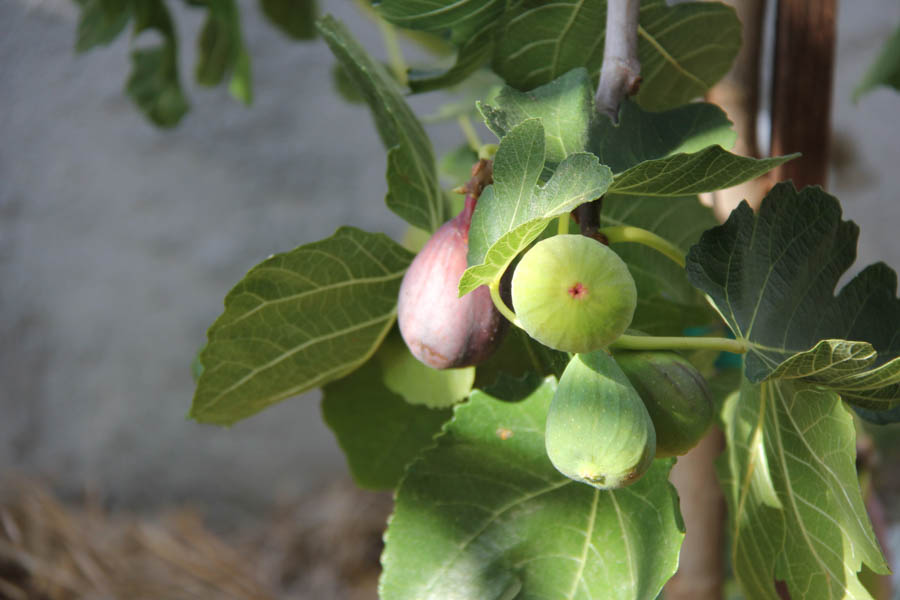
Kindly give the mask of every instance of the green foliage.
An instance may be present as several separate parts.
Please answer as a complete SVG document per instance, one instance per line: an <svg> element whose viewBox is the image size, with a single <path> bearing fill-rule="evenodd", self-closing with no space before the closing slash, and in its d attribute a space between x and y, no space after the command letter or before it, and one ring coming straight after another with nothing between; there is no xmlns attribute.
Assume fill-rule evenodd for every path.
<svg viewBox="0 0 900 600"><path fill-rule="evenodd" d="M842 219L837 200L818 189L777 185L756 214L742 204L721 227L695 196L748 181L795 157L747 158L729 153L736 136L723 111L707 103L687 103L703 94L728 70L740 47L740 26L732 8L713 2L642 1L637 36L643 82L636 98L622 102L617 124L593 110L604 45L605 0L382 0L376 11L424 46L456 49L455 63L410 71L407 83L413 93L453 86L456 97L437 109L431 121L481 116L500 143L475 150L477 139L446 153L438 166L426 131L404 99L407 88L329 15L313 28L316 0L260 0L259 7L278 29L293 39L310 39L318 31L337 59L333 80L346 100L367 103L387 152L387 206L410 224L409 246L420 248L462 202L442 188L439 173L451 188L465 182L478 155L493 156L493 177L478 199L467 238L468 267L457 284L461 296L485 284L503 299L510 270L535 241L573 232L569 212L598 198L600 227L637 227L653 234L639 243L613 243L635 282L637 305L631 326L652 335L719 334L729 327L737 340L631 337L652 344L676 344L707 379L729 445L717 466L729 507L731 567L749 598L778 600L774 581L785 581L794 599L869 598L856 575L864 567L883 574L887 569L866 514L855 475L855 427L845 402L874 423L900 421L900 304L895 273L884 264L870 265L835 294L836 284L854 260L858 228ZM231 291L193 367L198 383L190 416L205 423L231 424L288 397L324 385L323 411L360 486L396 490L396 511L387 531L381 592L385 600L436 598L655 598L676 567L683 528L674 491L666 480L673 461L656 459L637 483L614 491L596 489L560 475L548 457L547 447L566 448L564 472L588 480L578 453L594 451L588 461L610 479L634 437L646 451L653 426L634 436L639 417L610 401L623 395L587 385L601 368L540 343L516 327L493 355L475 368L435 371L416 361L393 330L399 284L414 255L383 235L342 227L334 236L270 258L255 267ZM79 52L110 43L130 25L137 42L127 91L152 122L173 127L189 108L179 79L176 31L164 0L77 0L82 9L75 46ZM208 13L198 40L196 80L214 86L229 78L232 95L248 104L252 96L249 59L236 0L191 0ZM900 29L857 89L856 98L878 85L899 87ZM544 430L559 376L560 401L578 399ZM722 349L748 349L743 361L718 356ZM158 32L158 41L144 46L141 32Z"/></svg>
<svg viewBox="0 0 900 600"><path fill-rule="evenodd" d="M310 40L315 38L317 34L315 23L318 11L316 0L260 0L260 7L263 13L273 25L290 37L299 40Z"/></svg>
<svg viewBox="0 0 900 600"><path fill-rule="evenodd" d="M681 335L686 328L710 324L717 318L703 297L690 283L684 270L654 249L638 244L621 243L613 247L628 266L636 285L638 301L631 327L655 335ZM645 229L663 237L685 252L699 240L702 232L717 224L710 209L700 204L696 197L677 198L651 197L637 197L609 195L604 198L600 224L607 226L629 225Z"/></svg>
<svg viewBox="0 0 900 600"><path fill-rule="evenodd" d="M550 378L523 402L507 403L475 391L469 401L455 408L453 420L447 424L435 447L424 451L410 466L396 493L396 508L387 531L380 592L384 600L420 600L424 598L565 598L653 599L676 568L683 529L673 488L666 480L672 461L656 461L650 471L632 487L606 492L573 481L557 473L546 456L543 424L556 386Z"/></svg>
<svg viewBox="0 0 900 600"><path fill-rule="evenodd" d="M229 89L234 97L246 104L250 104L252 97L252 89L249 57L243 43L240 25L240 15L235 0L203 0L209 12L198 41L198 58L195 70L195 78L198 83L207 86L219 85L228 72L233 72L229 85Z"/></svg>
<svg viewBox="0 0 900 600"><path fill-rule="evenodd" d="M853 93L854 102L878 86L889 86L900 92L900 26L898 26L890 37L885 43L879 55L864 76Z"/></svg>
<svg viewBox="0 0 900 600"><path fill-rule="evenodd" d="M343 25L327 15L319 23L318 27L323 37L365 99L372 111L376 126L388 153L387 181L389 190L386 200L388 207L411 224L427 231L435 231L446 217L443 195L439 183L431 143L415 116L404 100L395 82L382 66L374 61Z"/></svg>
<svg viewBox="0 0 900 600"><path fill-rule="evenodd" d="M596 82L602 62L606 0L567 1L550 3L531 1L505 3L495 0L484 2L467 1L442 3L402 0L385 0L379 4L379 13L397 26L432 32L444 32L459 49L455 64L444 72L413 73L410 82L413 91L425 91L456 83L486 63L515 89L526 90L548 83L578 67L585 67ZM641 5L639 37L639 57L642 63L643 84L637 100L647 109L660 110L679 105L701 95L727 72L740 47L740 24L731 8L715 3L692 2L669 7L663 0L645 0ZM698 38L695 31L704 31L703 39Z"/></svg>
<svg viewBox="0 0 900 600"><path fill-rule="evenodd" d="M550 221L561 215L565 215L579 205L603 194L610 183L611 175L607 167L600 165L596 157L582 152L571 154L561 163L544 186L537 185L545 163L545 133L540 119L530 119L517 126L502 139L494 161L494 183L484 191L473 215L469 236L469 267L462 276L459 287L461 295L501 277L515 257L540 235Z"/></svg>
<svg viewBox="0 0 900 600"><path fill-rule="evenodd" d="M414 406L405 402L403 397L391 391L383 382L385 375L379 362L379 352L375 358L349 376L326 385L323 389L322 411L324 420L332 430L346 456L354 480L359 486L370 489L393 489L398 484L406 466L424 448L431 445L433 437L451 416L450 409L434 410L424 406Z"/></svg>
<svg viewBox="0 0 900 600"><path fill-rule="evenodd" d="M871 265L858 274L835 296L836 283L854 261L858 229L854 222L842 221L838 201L818 188L808 187L799 192L789 183L776 185L764 200L757 215L744 203L735 210L724 225L708 230L689 254L687 268L691 282L710 296L736 337L747 342L746 375L753 383L781 377L806 382L836 391L848 402L879 410L890 409L900 401L900 311L896 274L884 264Z"/></svg>
<svg viewBox="0 0 900 600"><path fill-rule="evenodd" d="M785 581L793 598L837 598L870 599L856 575L863 563L877 573L889 572L872 531L856 479L855 460L855 432L851 415L835 393L786 380L771 380L755 385L744 379L740 393L729 397L722 414L728 447L717 468L729 507L731 558L737 578L751 599L779 600L773 581Z"/></svg>
<svg viewBox="0 0 900 600"><path fill-rule="evenodd" d="M207 345L199 357L204 368L196 390L190 416L201 422L231 424L279 401L345 376L365 362L375 351L395 320L397 295L402 277L413 256L383 234L372 234L345 226L329 238L271 257L252 269L226 296L224 312L209 329Z"/></svg>

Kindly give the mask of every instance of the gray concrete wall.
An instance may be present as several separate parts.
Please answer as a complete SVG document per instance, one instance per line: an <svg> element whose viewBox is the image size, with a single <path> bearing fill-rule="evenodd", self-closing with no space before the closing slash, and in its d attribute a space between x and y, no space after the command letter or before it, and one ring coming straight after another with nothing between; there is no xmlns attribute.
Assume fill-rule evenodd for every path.
<svg viewBox="0 0 900 600"><path fill-rule="evenodd" d="M0 298L0 479L13 471L45 475L70 492L91 485L128 504L157 504L175 499L253 507L266 504L278 494L294 495L346 470L338 447L321 421L316 393L287 401L228 430L203 426L185 420L193 388L188 366L229 289L246 270L270 254L327 236L343 222L399 236L403 224L384 208L384 156L367 110L338 101L330 86L331 55L323 43L292 44L263 22L253 3L244 1L245 33L254 62L256 104L247 110L219 90L189 89L194 109L176 131L162 132L147 124L122 93L128 69L127 41L79 57L72 52L76 16L68 5L49 1L3 0L0 4ZM843 200L846 214L862 225L861 259L884 260L899 268L900 184L900 94L879 90L852 107L849 92L900 15L896 0L843 5L840 39L834 126L852 161L833 177L833 189ZM345 1L323 3L351 26L369 48L382 52L377 32ZM178 9L184 81L190 83L193 44L200 21L199 13ZM443 148L462 139L453 128L431 129ZM415 99L416 107L427 111L436 98Z"/></svg>

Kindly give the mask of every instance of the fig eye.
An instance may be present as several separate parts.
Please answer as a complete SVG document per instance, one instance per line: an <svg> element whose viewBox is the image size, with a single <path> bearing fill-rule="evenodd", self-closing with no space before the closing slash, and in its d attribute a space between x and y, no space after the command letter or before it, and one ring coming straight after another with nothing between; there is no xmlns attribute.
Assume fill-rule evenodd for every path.
<svg viewBox="0 0 900 600"><path fill-rule="evenodd" d="M630 324L635 310L637 294L634 281L627 267L617 254L600 242L582 235L558 235L539 242L525 254L515 270L512 280L512 299L519 321L531 337L550 347L569 352L588 352L604 348L620 336Z"/></svg>

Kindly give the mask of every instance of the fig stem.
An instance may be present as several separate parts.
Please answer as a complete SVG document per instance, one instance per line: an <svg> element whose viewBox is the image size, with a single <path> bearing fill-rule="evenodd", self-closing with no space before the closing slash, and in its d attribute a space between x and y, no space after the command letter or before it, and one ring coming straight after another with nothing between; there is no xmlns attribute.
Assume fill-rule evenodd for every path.
<svg viewBox="0 0 900 600"><path fill-rule="evenodd" d="M474 152L478 153L482 147L482 143L477 132L474 127L470 119L467 115L462 115L458 117L457 121L470 147Z"/></svg>
<svg viewBox="0 0 900 600"><path fill-rule="evenodd" d="M499 292L500 280L499 278L492 281L489 285L489 287L491 298L495 306L502 315L511 323L517 327L523 328L514 312L506 305Z"/></svg>
<svg viewBox="0 0 900 600"><path fill-rule="evenodd" d="M685 267L685 254L670 242L659 236L651 232L641 228L630 226L613 226L600 229L599 231L607 237L610 244L616 243L629 242L642 244L652 248L664 255L683 268Z"/></svg>
<svg viewBox="0 0 900 600"><path fill-rule="evenodd" d="M561 235L568 234L568 227L569 215L565 214L558 217L558 234Z"/></svg>
<svg viewBox="0 0 900 600"><path fill-rule="evenodd" d="M609 346L620 349L645 350L692 350L696 349L711 350L717 350L740 354L746 353L748 349L747 345L742 341L729 338L709 337L664 337L623 334Z"/></svg>

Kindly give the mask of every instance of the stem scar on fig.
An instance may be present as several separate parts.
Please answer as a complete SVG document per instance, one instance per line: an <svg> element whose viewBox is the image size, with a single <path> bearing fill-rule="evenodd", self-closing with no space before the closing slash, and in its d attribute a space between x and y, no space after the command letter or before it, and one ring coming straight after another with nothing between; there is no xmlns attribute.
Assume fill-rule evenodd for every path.
<svg viewBox="0 0 900 600"><path fill-rule="evenodd" d="M569 295L576 300L581 299L587 296L588 292L587 288L580 282L576 282L575 284L571 286L568 290Z"/></svg>

